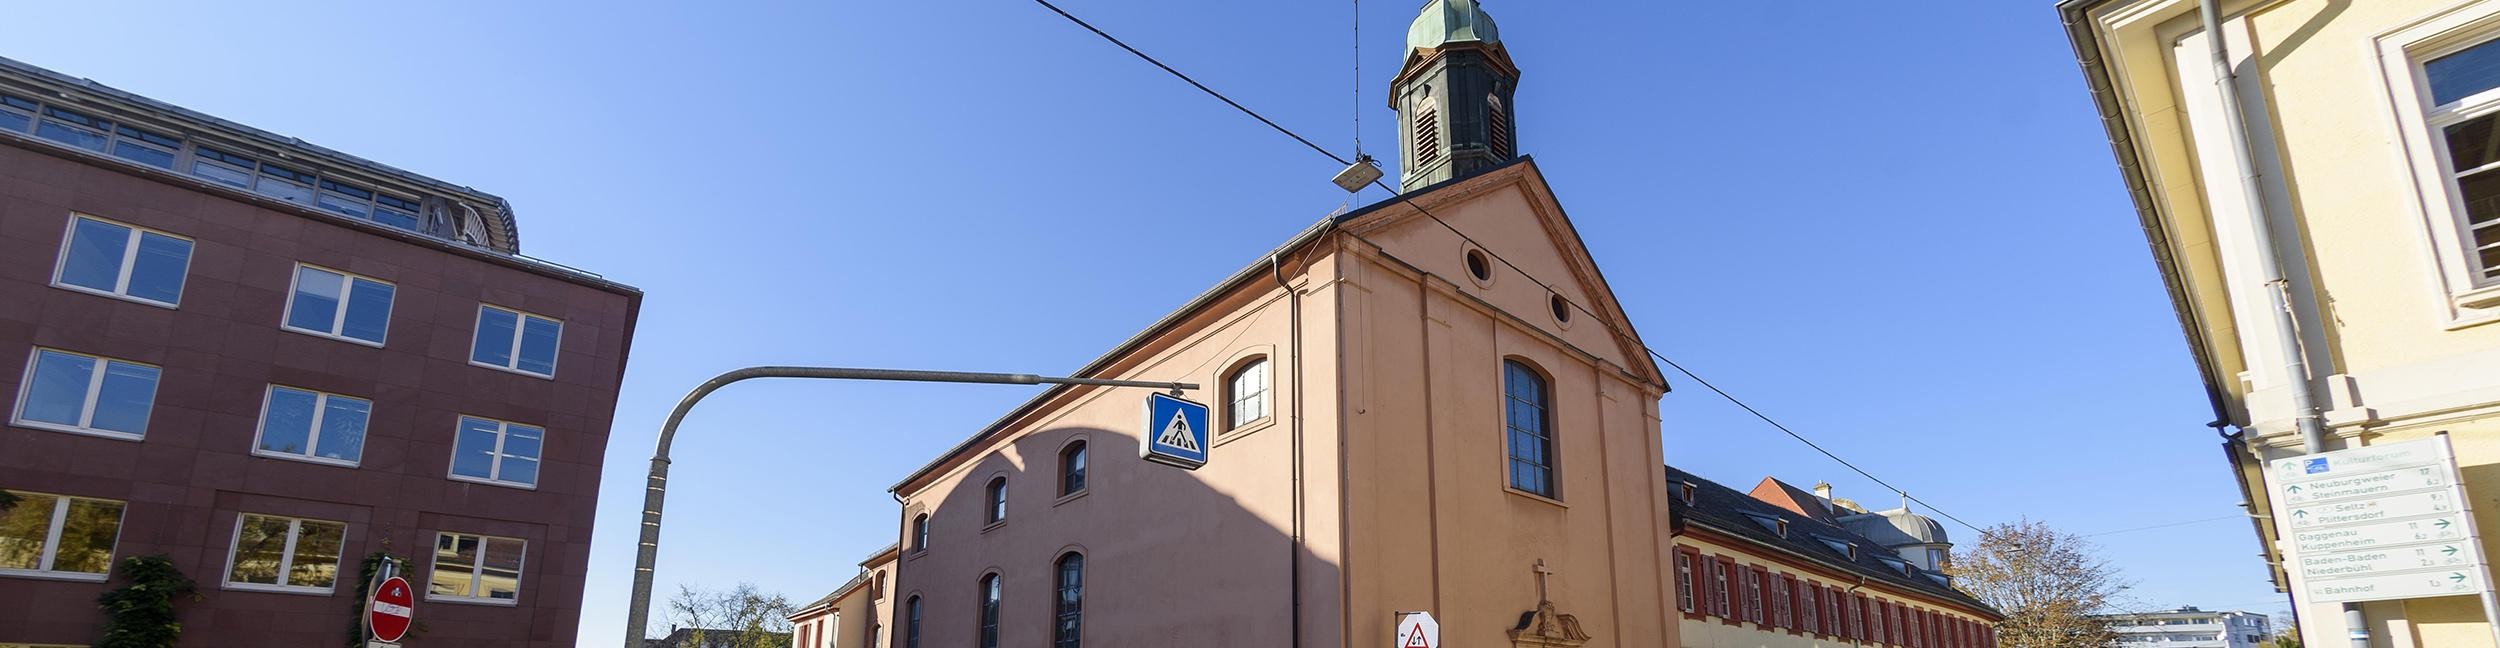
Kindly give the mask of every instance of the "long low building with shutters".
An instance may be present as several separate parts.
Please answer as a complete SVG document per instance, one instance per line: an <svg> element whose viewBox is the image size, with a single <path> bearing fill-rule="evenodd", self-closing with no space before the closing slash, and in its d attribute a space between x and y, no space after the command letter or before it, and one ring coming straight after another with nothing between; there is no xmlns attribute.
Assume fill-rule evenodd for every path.
<svg viewBox="0 0 2500 648"><path fill-rule="evenodd" d="M1994 627L2005 615L1956 588L1942 569L1952 546L1940 525L1905 508L1871 512L1849 500L1832 497L1828 484L1809 492L1768 477L1748 494L1668 466L1674 554L1672 564L1682 646L1761 646L1765 647L1896 646L1911 648L1992 648L1997 645Z"/></svg>

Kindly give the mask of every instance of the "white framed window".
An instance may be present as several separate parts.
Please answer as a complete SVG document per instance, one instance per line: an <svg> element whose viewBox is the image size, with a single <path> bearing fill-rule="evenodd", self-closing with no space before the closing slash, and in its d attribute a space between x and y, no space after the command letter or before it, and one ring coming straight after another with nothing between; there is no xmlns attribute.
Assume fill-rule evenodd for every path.
<svg viewBox="0 0 2500 648"><path fill-rule="evenodd" d="M270 384L267 391L253 455L299 460L353 467L360 463L373 404L365 399Z"/></svg>
<svg viewBox="0 0 2500 648"><path fill-rule="evenodd" d="M51 284L57 287L171 308L178 306L194 244L192 239L80 214L71 215Z"/></svg>
<svg viewBox="0 0 2500 648"><path fill-rule="evenodd" d="M2378 37L2379 55L2417 187L2440 278L2452 300L2452 319L2486 317L2461 310L2500 307L2500 148L2500 97L2500 1L2464 3L2448 11Z"/></svg>
<svg viewBox="0 0 2500 648"><path fill-rule="evenodd" d="M298 264L290 298L282 318L282 329L379 347L384 346L396 288L391 283L305 264Z"/></svg>
<svg viewBox="0 0 2500 648"><path fill-rule="evenodd" d="M555 370L563 323L559 320L491 305L481 304L474 334L471 362L476 365L516 372L551 379Z"/></svg>
<svg viewBox="0 0 2500 648"><path fill-rule="evenodd" d="M126 506L125 502L16 491L0 491L0 575L100 581L105 579L112 564L119 528Z"/></svg>
<svg viewBox="0 0 2500 648"><path fill-rule="evenodd" d="M331 592L339 576L339 560L344 544L346 524L342 522L240 513L230 549L224 585L227 589L327 594Z"/></svg>
<svg viewBox="0 0 2500 648"><path fill-rule="evenodd" d="M544 434L544 428L464 415L459 420L449 477L457 480L534 489L538 481Z"/></svg>
<svg viewBox="0 0 2500 648"><path fill-rule="evenodd" d="M515 604L521 583L526 544L525 540L448 532L439 532L427 592L428 600L463 602L478 602L507 605Z"/></svg>
<svg viewBox="0 0 2500 648"><path fill-rule="evenodd" d="M1227 377L1227 388L1228 430L1239 429L1269 416L1270 364L1267 358L1261 357L1245 363Z"/></svg>
<svg viewBox="0 0 2500 648"><path fill-rule="evenodd" d="M20 426L130 440L143 439L162 369L157 366L45 348L36 348L29 359L12 423Z"/></svg>

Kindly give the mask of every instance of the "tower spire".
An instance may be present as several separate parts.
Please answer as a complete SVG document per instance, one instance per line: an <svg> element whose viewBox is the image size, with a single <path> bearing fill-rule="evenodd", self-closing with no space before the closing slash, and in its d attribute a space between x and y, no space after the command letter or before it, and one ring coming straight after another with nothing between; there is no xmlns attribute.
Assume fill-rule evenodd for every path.
<svg viewBox="0 0 2500 648"><path fill-rule="evenodd" d="M1517 158L1512 102L1519 72L1499 38L1498 27L1476 0L1429 0L1409 30L1405 65L1391 85L1390 104L1401 116L1401 191L1408 191L1501 164Z"/></svg>

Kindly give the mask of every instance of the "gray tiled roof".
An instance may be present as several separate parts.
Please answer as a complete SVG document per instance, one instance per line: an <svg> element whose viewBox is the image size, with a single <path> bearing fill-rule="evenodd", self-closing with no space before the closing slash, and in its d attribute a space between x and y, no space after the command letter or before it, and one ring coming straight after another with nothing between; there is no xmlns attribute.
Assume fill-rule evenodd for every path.
<svg viewBox="0 0 2500 648"><path fill-rule="evenodd" d="M1664 467L1670 485L1670 507L1678 525L1697 524L1719 532L1776 547L1817 560L1825 565L1902 589L1950 601L2002 617L2002 613L1966 593L1930 579L1922 569L1915 577L1887 565L1882 559L1904 560L1897 553L1855 532L1767 502L1671 466ZM1860 547L1855 559L1815 539L1819 536L1852 543ZM1788 532L1785 537L1753 520L1755 516L1786 521ZM1693 486L1692 504L1686 505L1684 491L1688 483Z"/></svg>

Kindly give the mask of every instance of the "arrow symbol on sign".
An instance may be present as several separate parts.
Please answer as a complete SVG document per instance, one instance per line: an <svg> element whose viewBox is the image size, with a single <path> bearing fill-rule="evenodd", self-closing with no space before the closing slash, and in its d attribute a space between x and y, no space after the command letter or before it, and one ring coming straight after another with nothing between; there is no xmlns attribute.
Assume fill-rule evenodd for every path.
<svg viewBox="0 0 2500 648"><path fill-rule="evenodd" d="M2441 529L2445 529L2452 525L2449 519L2440 519L2435 522L2436 526Z"/></svg>
<svg viewBox="0 0 2500 648"><path fill-rule="evenodd" d="M2450 580L2453 582L2462 582L2466 577L2461 573L2452 573Z"/></svg>
<svg viewBox="0 0 2500 648"><path fill-rule="evenodd" d="M2304 518L2308 516L2308 512L2304 509L2300 510L2296 510L2294 514L2295 518Z"/></svg>
<svg viewBox="0 0 2500 648"><path fill-rule="evenodd" d="M2293 485L2288 487L2288 492L2292 494L2298 494L2302 491L2302 487L2298 485Z"/></svg>
<svg viewBox="0 0 2500 648"><path fill-rule="evenodd" d="M2451 545L2443 548L2443 555L2453 556L2459 551L2455 546Z"/></svg>

